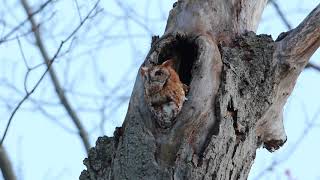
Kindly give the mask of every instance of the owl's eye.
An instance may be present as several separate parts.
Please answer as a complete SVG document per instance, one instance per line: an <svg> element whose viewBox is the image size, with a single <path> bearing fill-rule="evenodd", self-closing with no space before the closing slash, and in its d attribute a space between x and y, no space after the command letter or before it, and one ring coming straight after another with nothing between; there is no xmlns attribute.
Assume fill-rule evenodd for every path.
<svg viewBox="0 0 320 180"><path fill-rule="evenodd" d="M155 74L155 76L159 76L163 75L163 72L161 71L156 71Z"/></svg>

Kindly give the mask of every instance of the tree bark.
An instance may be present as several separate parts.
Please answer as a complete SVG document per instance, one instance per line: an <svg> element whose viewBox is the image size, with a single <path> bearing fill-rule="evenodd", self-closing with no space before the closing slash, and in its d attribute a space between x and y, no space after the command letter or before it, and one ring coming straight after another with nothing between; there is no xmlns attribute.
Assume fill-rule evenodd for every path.
<svg viewBox="0 0 320 180"><path fill-rule="evenodd" d="M159 64L170 58L175 58L175 66L182 82L189 86L188 99L184 104L173 125L167 129L163 129L157 125L144 100L144 88L142 79L138 73L130 101L127 115L122 127L116 129L113 137L102 137L98 139L96 146L90 150L89 155L84 161L87 169L81 173L80 180L107 179L227 179L247 179L252 164L255 158L257 148L262 146L272 152L284 144L287 138L283 127L282 116L283 107L292 90L298 76L320 43L320 9L319 5L298 27L289 32L280 35L275 42L269 35L256 35L254 32L257 28L262 12L266 4L266 0L178 0L170 12L165 33L161 38L154 37L150 51L143 65L148 66Z"/></svg>

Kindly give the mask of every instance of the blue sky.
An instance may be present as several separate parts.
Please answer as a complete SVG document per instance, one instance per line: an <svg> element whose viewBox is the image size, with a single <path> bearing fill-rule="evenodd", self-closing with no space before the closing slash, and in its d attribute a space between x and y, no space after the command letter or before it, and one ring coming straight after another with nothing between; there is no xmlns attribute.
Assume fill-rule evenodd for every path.
<svg viewBox="0 0 320 180"><path fill-rule="evenodd" d="M115 126L120 126L127 110L128 98L131 92L138 69L150 47L151 34L161 35L164 30L167 16L174 0L127 0L126 2L118 0L106 0L101 3L103 11L81 29L74 43L80 46L68 44L64 50L72 46L72 53L58 59L54 65L57 71L58 76L64 86L77 94L67 93L74 108L78 110L79 114L90 134L91 145L101 134L112 135ZM34 103L28 101L16 115L4 144L13 162L14 168L19 174L19 179L29 180L54 179L68 180L77 179L83 167L82 162L86 155L73 125L62 108L57 105L59 102L47 76L32 97L47 102L43 108L56 118L51 119L41 113ZM256 179L262 170L270 165L275 160L288 159L274 167L273 171L258 179L287 179L284 171L289 170L294 178L301 179L320 179L318 168L319 157L316 152L320 146L320 137L319 128L310 129L301 142L296 146L297 141L307 126L307 122L320 111L319 95L320 83L320 73L313 70L306 70L300 75L296 86L285 107L285 126L288 137L288 141L283 148L272 154L264 149L259 149L249 179ZM49 9L55 12L52 19L48 13L37 17L38 22L45 22L46 18L51 20L43 25L43 33L49 53L53 55L59 43L79 22L79 17L75 7L73 1L59 1ZM19 53L17 40L0 45L0 76L1 80L5 79L23 93L23 81L26 70ZM295 0L283 0L279 3L293 27L297 26L303 19L320 1L315 0L303 1ZM3 80L0 84L0 118L0 134L2 134L6 122L13 107L23 95L4 85ZM286 28L277 16L273 8L269 5L264 12L258 33L271 34L274 39ZM10 20L11 25L18 24L25 16L20 4L13 1L6 1L13 10L10 14L0 7L0 16ZM32 44L32 36L21 40L26 58L31 66L42 62L37 50ZM45 68L39 68L29 76L27 86L31 88ZM106 115L104 126L100 127L101 115L97 109L104 103L107 107L102 114ZM85 5L88 1L79 1L83 16L91 7ZM320 54L318 50L311 61L320 65ZM85 94L99 97L92 99L78 94ZM36 5L38 1L32 0L32 4ZM103 97L107 98L107 102L102 102ZM320 123L320 114L316 120ZM0 25L0 32L5 28ZM123 8L129 9L124 13ZM91 52L85 52L91 48Z"/></svg>

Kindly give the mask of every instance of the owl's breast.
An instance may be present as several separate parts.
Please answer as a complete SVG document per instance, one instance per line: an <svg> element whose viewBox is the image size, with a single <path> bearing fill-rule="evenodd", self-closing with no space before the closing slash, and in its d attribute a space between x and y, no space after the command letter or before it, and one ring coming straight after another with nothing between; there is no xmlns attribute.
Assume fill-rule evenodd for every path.
<svg viewBox="0 0 320 180"><path fill-rule="evenodd" d="M151 95L146 97L146 98L150 105L153 106L159 106L168 102L169 101L166 95L164 94L160 91L159 92L151 94L149 94Z"/></svg>

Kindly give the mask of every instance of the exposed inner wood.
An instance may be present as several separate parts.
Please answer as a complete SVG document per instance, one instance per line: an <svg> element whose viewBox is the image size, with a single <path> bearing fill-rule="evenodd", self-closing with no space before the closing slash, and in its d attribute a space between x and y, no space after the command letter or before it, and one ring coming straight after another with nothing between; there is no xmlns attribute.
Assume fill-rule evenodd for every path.
<svg viewBox="0 0 320 180"><path fill-rule="evenodd" d="M299 27L274 41L267 35L257 35L253 32L256 28L267 0L214 0L179 0L171 11L164 35L159 38L153 38L152 46L143 65L159 64L169 58L175 59L175 67L182 81L189 86L188 99L184 104L172 127L165 129L158 128L143 98L144 87L140 76L138 75L133 90L126 118L122 127L117 129L113 138L107 137L99 138L96 147L90 150L89 156L85 161L88 170L82 172L80 180L95 179L182 179L246 179L255 158L256 149L262 146L272 152L280 147L286 140L282 117L283 107L295 84L296 79L310 56L319 46L320 35L319 30L319 6L309 15ZM306 49L302 47L304 43L311 49ZM286 44L294 42L298 47Z"/></svg>
<svg viewBox="0 0 320 180"><path fill-rule="evenodd" d="M174 61L175 70L178 72L180 79L184 84L189 85L191 81L191 76L192 66L198 55L198 48L194 40L181 36L178 36L176 40L167 45L163 48L162 48L160 53L159 54L158 61L157 65L162 63L166 60L169 59L173 59Z"/></svg>

